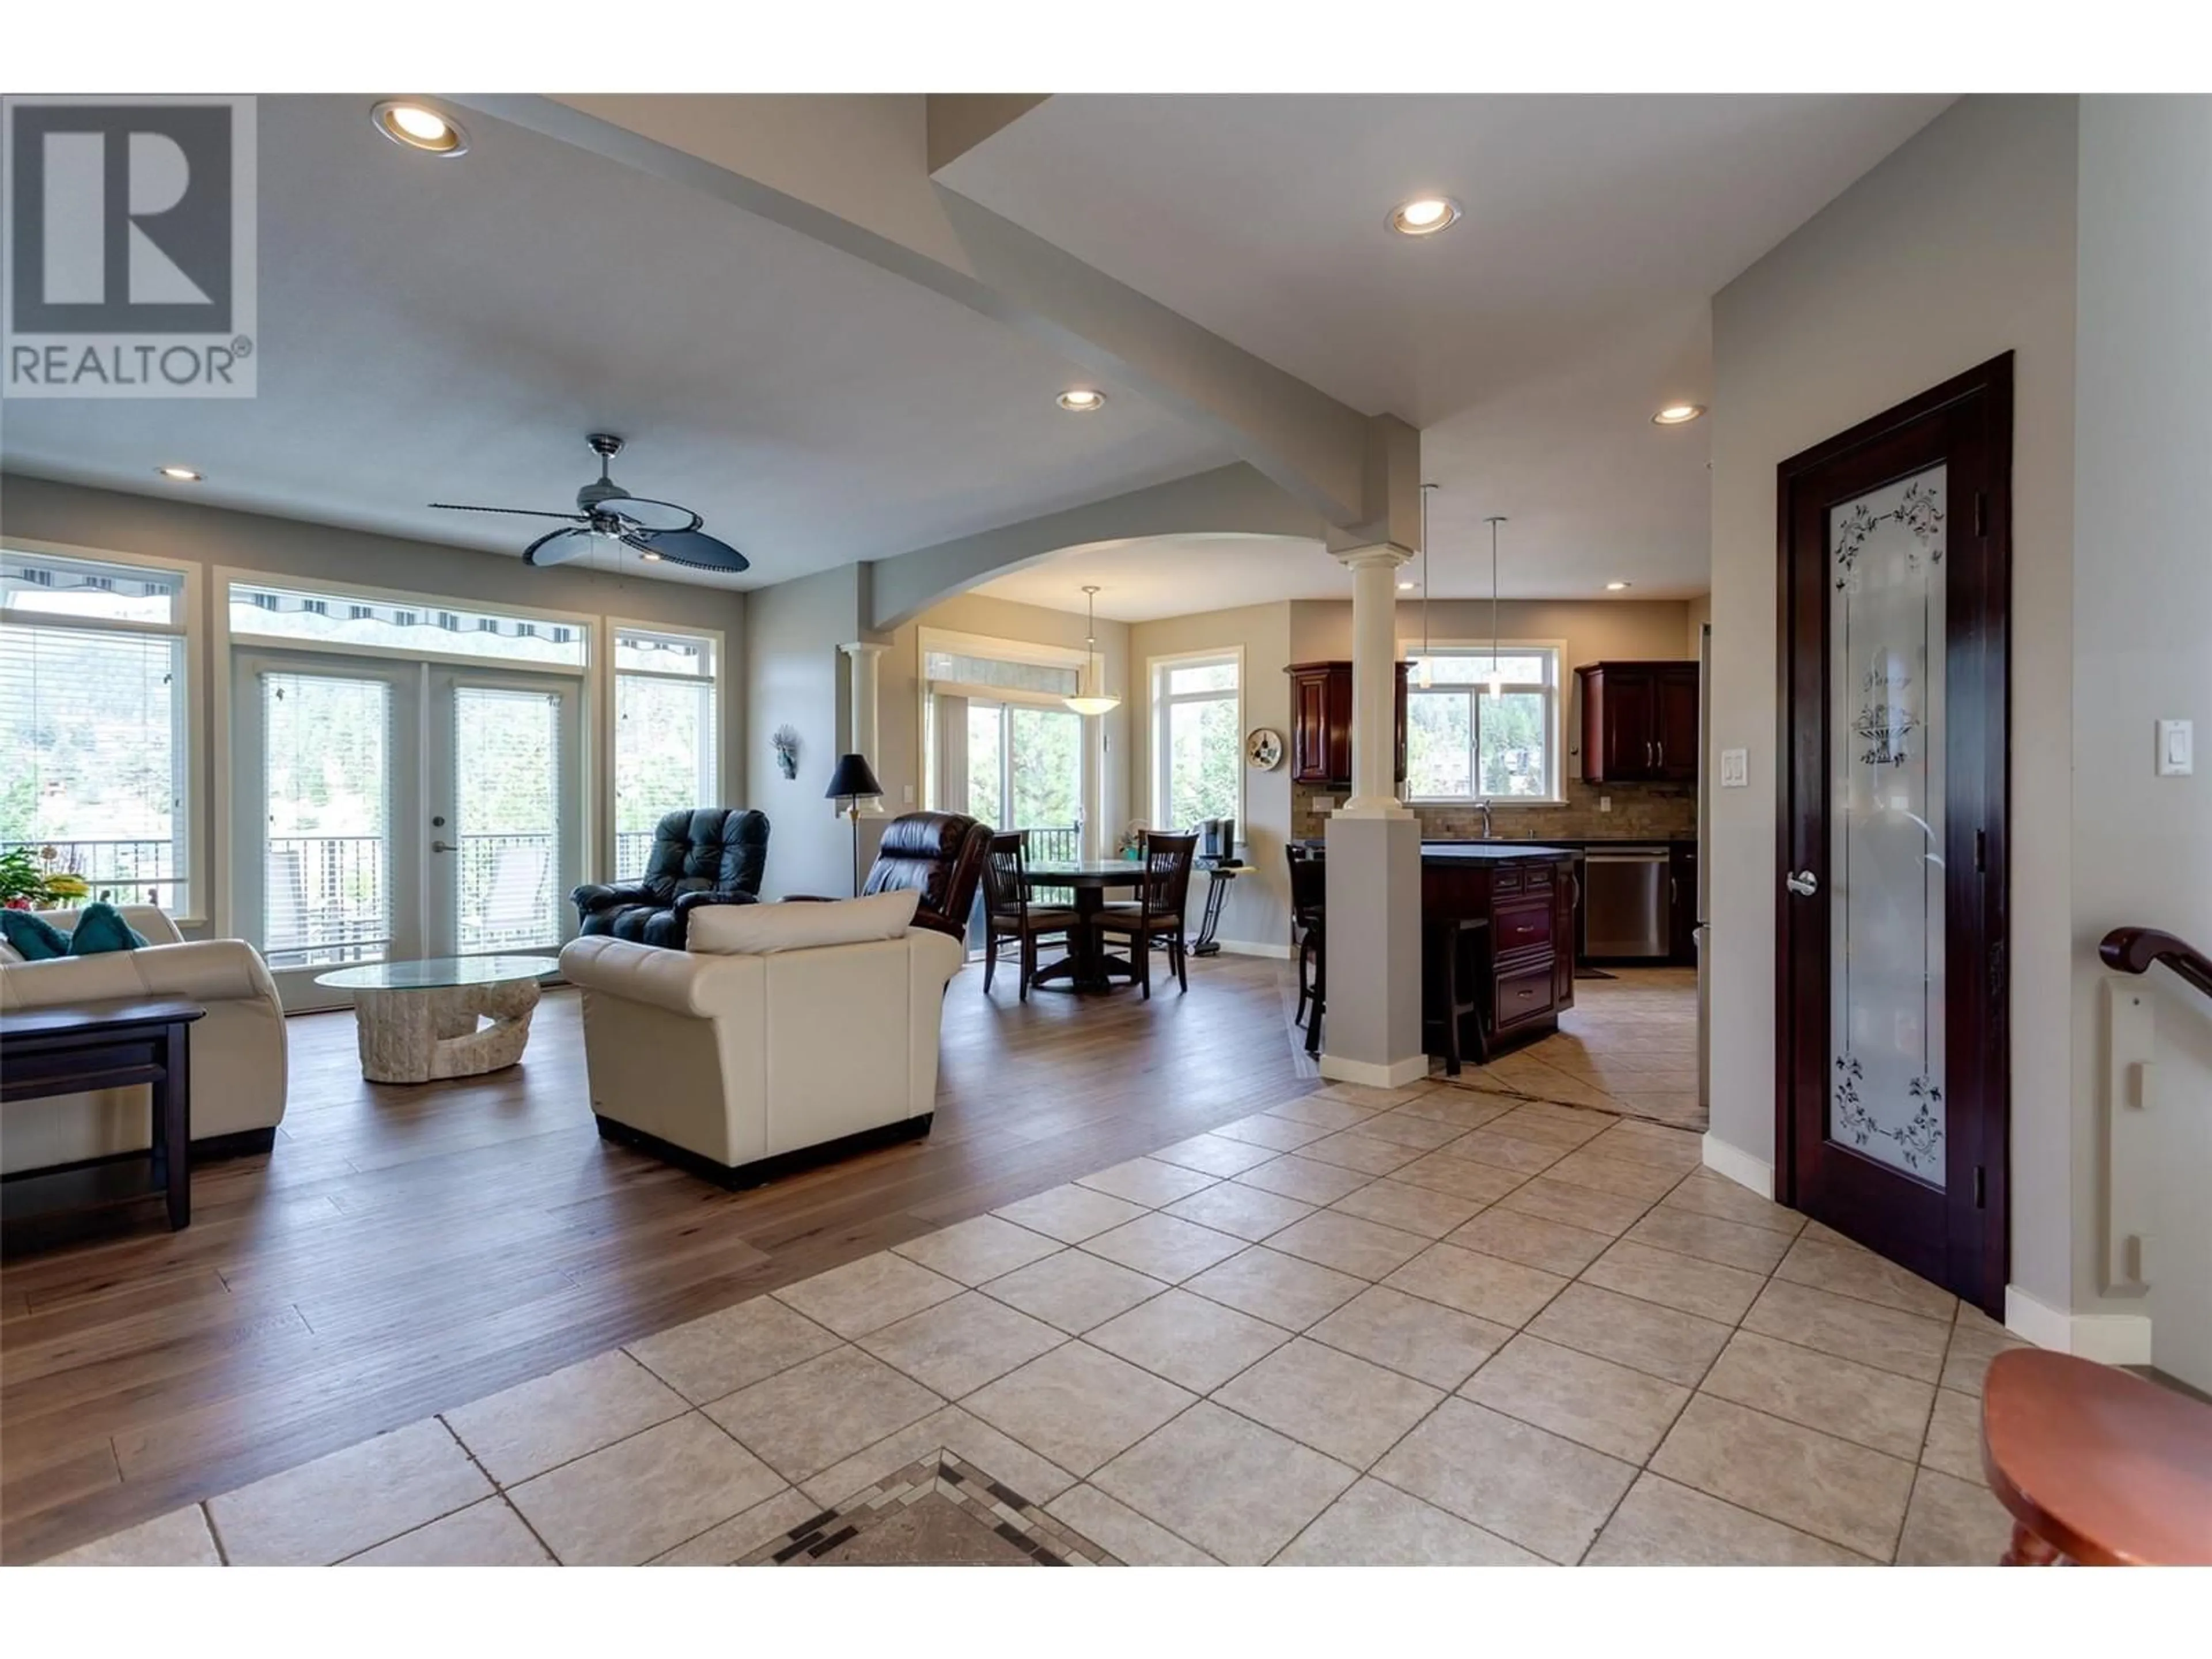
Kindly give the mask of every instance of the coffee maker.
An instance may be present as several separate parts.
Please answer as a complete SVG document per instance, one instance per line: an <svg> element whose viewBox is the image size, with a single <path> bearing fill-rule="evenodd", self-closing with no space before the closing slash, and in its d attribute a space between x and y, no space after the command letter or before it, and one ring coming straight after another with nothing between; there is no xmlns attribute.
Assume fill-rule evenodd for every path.
<svg viewBox="0 0 2212 1659"><path fill-rule="evenodd" d="M1236 821L1232 817L1204 819L1200 823L1197 856L1202 859L1225 862L1233 860Z"/></svg>

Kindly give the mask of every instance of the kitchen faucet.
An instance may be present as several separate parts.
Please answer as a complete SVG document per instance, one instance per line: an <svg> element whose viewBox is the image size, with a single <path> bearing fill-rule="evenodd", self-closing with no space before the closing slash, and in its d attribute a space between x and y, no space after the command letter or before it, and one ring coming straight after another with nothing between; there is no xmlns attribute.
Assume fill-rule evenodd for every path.
<svg viewBox="0 0 2212 1659"><path fill-rule="evenodd" d="M1486 798L1474 803L1474 810L1480 814L1482 824L1482 840L1495 839L1492 805Z"/></svg>

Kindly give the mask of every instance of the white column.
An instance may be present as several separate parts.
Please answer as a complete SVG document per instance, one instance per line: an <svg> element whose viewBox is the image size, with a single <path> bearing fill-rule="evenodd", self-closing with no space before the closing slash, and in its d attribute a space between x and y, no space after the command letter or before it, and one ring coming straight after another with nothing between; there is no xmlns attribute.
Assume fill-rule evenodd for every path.
<svg viewBox="0 0 2212 1659"><path fill-rule="evenodd" d="M862 755L882 779L882 758L878 747L878 659L889 647L882 643L856 641L840 645L839 649L848 657L850 719L850 744L848 751ZM884 817L886 810L880 800L860 802L860 817ZM886 788L894 787L885 781Z"/></svg>
<svg viewBox="0 0 2212 1659"><path fill-rule="evenodd" d="M1420 878L1419 825L1395 793L1395 576L1411 553L1401 546L1380 543L1339 555L1354 574L1353 634L1352 797L1327 823L1327 1000L1320 1069L1326 1078L1381 1087L1399 1087L1424 1075L1428 1065L1421 1046Z"/></svg>
<svg viewBox="0 0 2212 1659"><path fill-rule="evenodd" d="M1353 633L1352 793L1336 816L1350 817L1394 818L1412 816L1397 797L1395 777L1395 733L1396 570L1413 557L1409 550L1388 543L1358 548L1338 556L1353 573Z"/></svg>

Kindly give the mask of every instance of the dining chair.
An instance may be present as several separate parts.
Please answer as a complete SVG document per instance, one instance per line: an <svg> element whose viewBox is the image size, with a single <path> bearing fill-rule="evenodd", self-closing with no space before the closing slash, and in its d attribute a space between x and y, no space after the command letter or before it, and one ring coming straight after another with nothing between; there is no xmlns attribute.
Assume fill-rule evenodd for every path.
<svg viewBox="0 0 2212 1659"><path fill-rule="evenodd" d="M1136 906L1103 910L1093 922L1101 933L1127 935L1132 976L1149 1000L1152 947L1156 941L1167 946L1170 967L1183 991L1188 989L1184 913L1198 836L1146 832L1140 857L1144 867Z"/></svg>
<svg viewBox="0 0 2212 1659"><path fill-rule="evenodd" d="M1312 1007L1314 1023L1308 1048L1316 1049L1324 967L1323 928L1326 894L1326 864L1322 848L1291 842L1285 848L1290 873L1291 925L1297 963L1298 1000L1294 1023L1306 1026L1310 1003Z"/></svg>
<svg viewBox="0 0 2212 1659"><path fill-rule="evenodd" d="M1025 831L1006 831L991 835L984 873L986 944L983 994L989 996L1002 943L1011 939L1018 944L1018 981L1019 1000L1025 1001L1037 968L1038 939L1054 934L1069 934L1079 924L1073 908L1031 904L1027 878Z"/></svg>

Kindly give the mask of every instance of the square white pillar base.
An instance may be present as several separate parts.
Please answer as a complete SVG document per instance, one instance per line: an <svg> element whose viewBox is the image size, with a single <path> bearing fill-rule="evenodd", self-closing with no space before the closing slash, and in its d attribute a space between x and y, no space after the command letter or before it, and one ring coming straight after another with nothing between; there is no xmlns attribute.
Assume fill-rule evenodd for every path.
<svg viewBox="0 0 2212 1659"><path fill-rule="evenodd" d="M1319 1066L1326 1078L1396 1088L1425 1075L1429 1066L1421 1042L1421 993L1419 823L1413 817L1353 817L1333 814L1327 827L1327 1000L1323 1019L1325 1050Z"/></svg>

